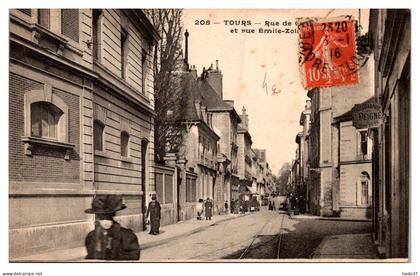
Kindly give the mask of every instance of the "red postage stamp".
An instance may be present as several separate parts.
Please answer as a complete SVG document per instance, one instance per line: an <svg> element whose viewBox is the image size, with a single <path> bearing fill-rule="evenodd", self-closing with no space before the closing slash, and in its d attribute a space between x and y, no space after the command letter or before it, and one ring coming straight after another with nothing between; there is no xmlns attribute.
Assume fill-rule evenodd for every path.
<svg viewBox="0 0 420 276"><path fill-rule="evenodd" d="M330 20L308 19L298 21L299 31L299 62L301 69L301 73L303 84L306 89L317 87L323 87L353 84L358 83L359 79L358 74L358 67L359 63L356 53L355 30L355 21L346 18Z"/></svg>

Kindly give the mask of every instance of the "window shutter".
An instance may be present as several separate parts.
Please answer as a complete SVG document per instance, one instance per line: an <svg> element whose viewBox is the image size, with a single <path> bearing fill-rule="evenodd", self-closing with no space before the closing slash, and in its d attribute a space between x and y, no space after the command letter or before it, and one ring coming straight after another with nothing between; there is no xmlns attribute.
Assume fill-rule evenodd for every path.
<svg viewBox="0 0 420 276"><path fill-rule="evenodd" d="M79 41L79 10L77 9L62 9L61 12L61 16L62 34L63 34L77 42Z"/></svg>

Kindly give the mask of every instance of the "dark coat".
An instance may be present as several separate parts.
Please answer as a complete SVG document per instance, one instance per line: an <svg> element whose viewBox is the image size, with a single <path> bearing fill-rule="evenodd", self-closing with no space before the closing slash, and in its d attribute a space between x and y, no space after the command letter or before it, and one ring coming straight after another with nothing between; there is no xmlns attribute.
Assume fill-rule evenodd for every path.
<svg viewBox="0 0 420 276"><path fill-rule="evenodd" d="M148 206L146 216L146 218L150 215L151 231L154 232L158 233L159 231L161 215L161 207L158 201L151 201Z"/></svg>
<svg viewBox="0 0 420 276"><path fill-rule="evenodd" d="M211 201L209 200L205 202L205 217L212 217L212 209L213 205Z"/></svg>
<svg viewBox="0 0 420 276"><path fill-rule="evenodd" d="M85 259L114 260L139 260L140 256L140 246L137 237L132 230L124 228L121 225L114 221L114 222L110 229L106 231L97 223L95 229L88 234L85 240L85 245L88 253Z"/></svg>

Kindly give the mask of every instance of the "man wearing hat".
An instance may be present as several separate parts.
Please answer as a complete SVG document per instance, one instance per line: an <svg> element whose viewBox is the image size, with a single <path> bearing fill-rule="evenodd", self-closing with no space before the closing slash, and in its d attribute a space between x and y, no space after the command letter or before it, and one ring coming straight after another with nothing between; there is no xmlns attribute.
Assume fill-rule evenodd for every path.
<svg viewBox="0 0 420 276"><path fill-rule="evenodd" d="M160 222L161 216L161 207L158 201L157 202L156 194L152 194L151 197L152 201L149 204L147 209L146 218L149 217L149 213L150 215L150 226L151 228L149 234L154 235L158 235L159 233Z"/></svg>
<svg viewBox="0 0 420 276"><path fill-rule="evenodd" d="M95 214L95 229L88 234L85 240L85 245L88 253L85 259L114 260L139 260L140 254L140 247L137 237L131 229L127 229L123 227L113 219L117 211L127 208L122 201L122 197L118 195L98 195L94 197L91 208L85 210L86 213Z"/></svg>
<svg viewBox="0 0 420 276"><path fill-rule="evenodd" d="M212 202L208 196L204 205L205 207L205 214L206 220L211 220L212 214L213 203Z"/></svg>

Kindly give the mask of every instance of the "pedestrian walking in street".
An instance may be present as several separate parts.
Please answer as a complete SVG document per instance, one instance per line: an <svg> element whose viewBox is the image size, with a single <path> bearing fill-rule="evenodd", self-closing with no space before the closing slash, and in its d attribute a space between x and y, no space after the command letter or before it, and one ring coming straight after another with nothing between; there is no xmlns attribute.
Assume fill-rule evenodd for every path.
<svg viewBox="0 0 420 276"><path fill-rule="evenodd" d="M229 205L227 200L226 199L224 204L225 214L228 214L229 212Z"/></svg>
<svg viewBox="0 0 420 276"><path fill-rule="evenodd" d="M91 214L95 214L95 228L93 231L89 232L85 239L85 244L87 252L85 259L110 260L138 260L140 257L140 247L137 237L132 230L123 227L113 219L117 211L122 210L126 208L122 201L122 197L115 195L98 195L94 197L91 208L85 210L86 213Z"/></svg>
<svg viewBox="0 0 420 276"><path fill-rule="evenodd" d="M232 197L230 205L231 213L234 214L235 213L235 209L236 203L234 199Z"/></svg>
<svg viewBox="0 0 420 276"><path fill-rule="evenodd" d="M149 234L154 235L158 235L159 233L161 214L161 207L158 201L157 202L156 194L152 194L151 198L152 200L149 204L147 209L146 218L148 218L150 213L150 229L151 227Z"/></svg>
<svg viewBox="0 0 420 276"><path fill-rule="evenodd" d="M293 219L292 214L292 195L289 195L286 200L287 204L287 214L289 219Z"/></svg>
<svg viewBox="0 0 420 276"><path fill-rule="evenodd" d="M203 199L200 198L198 201L197 206L196 204L197 220L201 220L203 219L202 214L203 214L204 204Z"/></svg>
<svg viewBox="0 0 420 276"><path fill-rule="evenodd" d="M212 214L213 203L212 202L208 196L207 199L205 203L205 214L206 220L211 220Z"/></svg>

